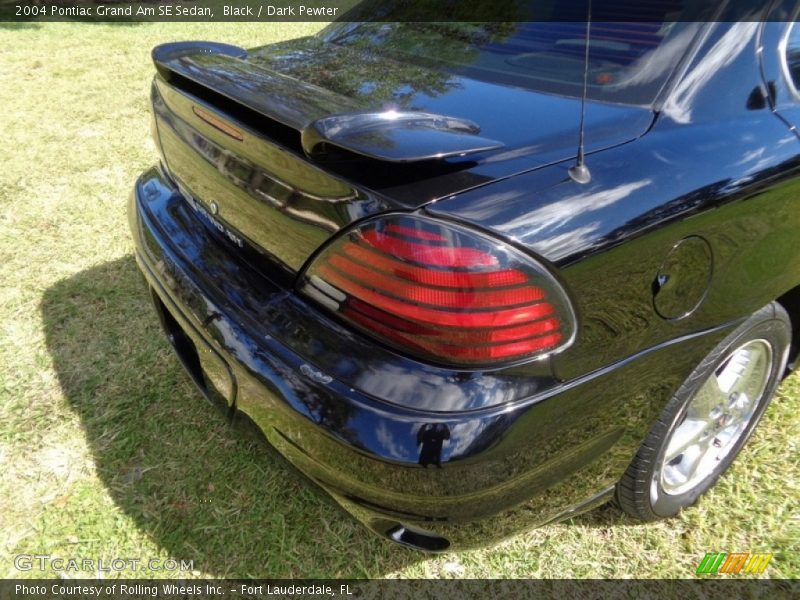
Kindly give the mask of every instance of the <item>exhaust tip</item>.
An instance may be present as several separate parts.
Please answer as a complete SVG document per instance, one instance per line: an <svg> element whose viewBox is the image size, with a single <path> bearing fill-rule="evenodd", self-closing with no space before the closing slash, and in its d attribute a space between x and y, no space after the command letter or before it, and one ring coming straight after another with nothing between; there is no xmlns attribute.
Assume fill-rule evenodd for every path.
<svg viewBox="0 0 800 600"><path fill-rule="evenodd" d="M414 530L402 525L398 525L385 533L389 539L402 545L426 552L442 552L446 550L450 547L450 542L446 539L429 532L421 530Z"/></svg>

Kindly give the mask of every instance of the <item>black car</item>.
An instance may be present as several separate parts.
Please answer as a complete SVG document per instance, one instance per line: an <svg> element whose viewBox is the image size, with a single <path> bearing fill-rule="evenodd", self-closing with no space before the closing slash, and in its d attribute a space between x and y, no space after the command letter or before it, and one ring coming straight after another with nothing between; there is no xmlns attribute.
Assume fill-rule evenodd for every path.
<svg viewBox="0 0 800 600"><path fill-rule="evenodd" d="M800 29L792 25L795 1L758 4L745 18L715 7L711 22L673 10L682 2L660 3L673 11L645 19L523 22L340 22L310 37L250 50L209 42L171 43L154 49L153 130L162 160L137 181L129 213L138 262L147 280L162 324L188 373L206 396L256 423L279 452L370 529L397 542L429 551L485 544L528 527L559 520L615 498L626 512L646 520L675 515L714 484L748 439L796 354L800 316L800 109Z"/></svg>

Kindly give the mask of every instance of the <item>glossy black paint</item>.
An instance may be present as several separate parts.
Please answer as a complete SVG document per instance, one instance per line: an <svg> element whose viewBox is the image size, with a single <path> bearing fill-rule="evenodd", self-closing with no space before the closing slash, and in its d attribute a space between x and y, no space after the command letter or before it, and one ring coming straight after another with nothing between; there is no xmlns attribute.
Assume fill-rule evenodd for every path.
<svg viewBox="0 0 800 600"><path fill-rule="evenodd" d="M504 143L478 136L481 127L469 120L428 113L392 110L379 112L358 112L330 116L315 120L301 131L301 145L308 156L316 160L330 159L337 150L343 150L373 159L397 163L414 162L468 155L502 148Z"/></svg>
<svg viewBox="0 0 800 600"><path fill-rule="evenodd" d="M331 75L348 67L377 79L388 67L386 59L367 57L355 63L318 39L300 40L250 52L245 61L210 52L190 59L163 58L153 92L157 133L166 168L149 170L137 182L129 213L140 265L156 295L165 327L185 332L198 357L176 346L186 364L200 364L204 391L250 417L286 457L376 532L403 541L402 528L429 533L429 549L483 544L595 505L606 499L664 404L705 354L749 313L800 285L800 209L800 141L791 126L796 106L781 91L783 73L771 60L783 24L754 22L711 25L693 56L657 103L658 115L648 108L587 104L587 160L593 180L584 186L568 178L577 139L579 100L487 84L430 70L410 73L406 87L354 95L339 87L351 80ZM394 211L415 211L478 228L545 261L557 274L575 304L580 329L573 347L548 359L492 370L456 370L429 365L396 353L340 324L293 290L294 277L332 236L365 216ZM313 163L302 153L299 130L333 112L376 110L388 98L400 99L401 108L451 115L480 124L481 134L502 141L505 148L408 168L361 159ZM199 105L243 133L243 144L191 111ZM520 113L546 116L532 130L519 127ZM754 90L764 91L764 103L753 102Z"/></svg>
<svg viewBox="0 0 800 600"><path fill-rule="evenodd" d="M139 241L138 262L166 310L193 341L207 376L204 392L219 394L258 424L269 439L289 460L382 535L399 524L434 532L456 547L487 543L525 527L550 521L613 485L616 473L609 471L609 460L624 465L658 409L656 399L665 400L687 370L729 329L724 327L667 343L638 357L568 382L542 377L485 373L449 373L398 359L354 335L256 273L220 245L212 232L190 226L194 212L156 170L141 178L131 210L132 226ZM425 432L432 427L446 427L448 435L434 461L424 444ZM504 402L493 407L454 411L446 402L461 403ZM418 396L419 408L410 409L393 404ZM216 363L219 356L227 357L230 375ZM664 373L663 364L675 365L674 372Z"/></svg>
<svg viewBox="0 0 800 600"><path fill-rule="evenodd" d="M187 192L202 201L213 197L219 206L219 216L294 272L331 234L361 218L391 209L410 210L449 195L573 156L580 100L495 85L422 67L408 67L390 59L360 56L312 38L282 44L250 52L245 60L210 51L177 58L171 44L154 51L160 75L155 82L153 94L158 132L171 175ZM400 165L365 158L324 162L316 166L302 159L301 131L312 131L315 123L335 115L390 110L445 114L479 126L481 142L469 141L462 148L495 149L462 157ZM652 123L653 113L645 108L595 103L587 107L586 145L589 151L621 144L643 134ZM191 113L196 104L211 112L218 110L246 135L243 144L231 145L228 136ZM442 151L441 140L430 140L433 130L427 129L403 138L403 156L419 158ZM386 85L353 90L354 79L366 77L365 68L374 78L392 73ZM523 112L526 127L497 109L498 105ZM291 246L277 247L287 232L297 238ZM262 210L265 203L278 207L277 211ZM449 150L458 147L448 135ZM366 153L380 154L377 145ZM345 77L343 71L357 69Z"/></svg>

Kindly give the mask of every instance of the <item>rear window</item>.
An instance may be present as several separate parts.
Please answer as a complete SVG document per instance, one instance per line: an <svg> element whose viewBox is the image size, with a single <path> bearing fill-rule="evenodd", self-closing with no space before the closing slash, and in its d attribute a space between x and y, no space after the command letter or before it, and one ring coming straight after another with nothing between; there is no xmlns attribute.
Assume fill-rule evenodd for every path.
<svg viewBox="0 0 800 600"><path fill-rule="evenodd" d="M480 23L372 22L334 24L322 33L327 41L426 66L434 66L452 73L490 82L516 86L538 91L580 97L582 91L586 34L586 22L545 21ZM588 95L591 99L621 104L650 105L693 42L703 24L687 21L688 12L681 12L681 2L658 2L665 9L655 17L650 6L647 20L619 22L592 19L589 49ZM642 9L640 4L630 4L630 13L625 13L625 2L612 1L614 11L609 13L603 2L596 0L593 15L634 14ZM388 20L392 16L384 11L381 18Z"/></svg>

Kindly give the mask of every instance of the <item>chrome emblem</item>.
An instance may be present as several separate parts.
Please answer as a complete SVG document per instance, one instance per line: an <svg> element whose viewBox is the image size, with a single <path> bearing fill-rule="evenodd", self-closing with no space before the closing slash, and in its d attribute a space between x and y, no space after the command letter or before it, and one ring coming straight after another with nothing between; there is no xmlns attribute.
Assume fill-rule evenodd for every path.
<svg viewBox="0 0 800 600"><path fill-rule="evenodd" d="M332 381L332 377L320 371L315 369L307 364L303 364L300 368L301 373L306 376L316 381L324 384L328 384Z"/></svg>

